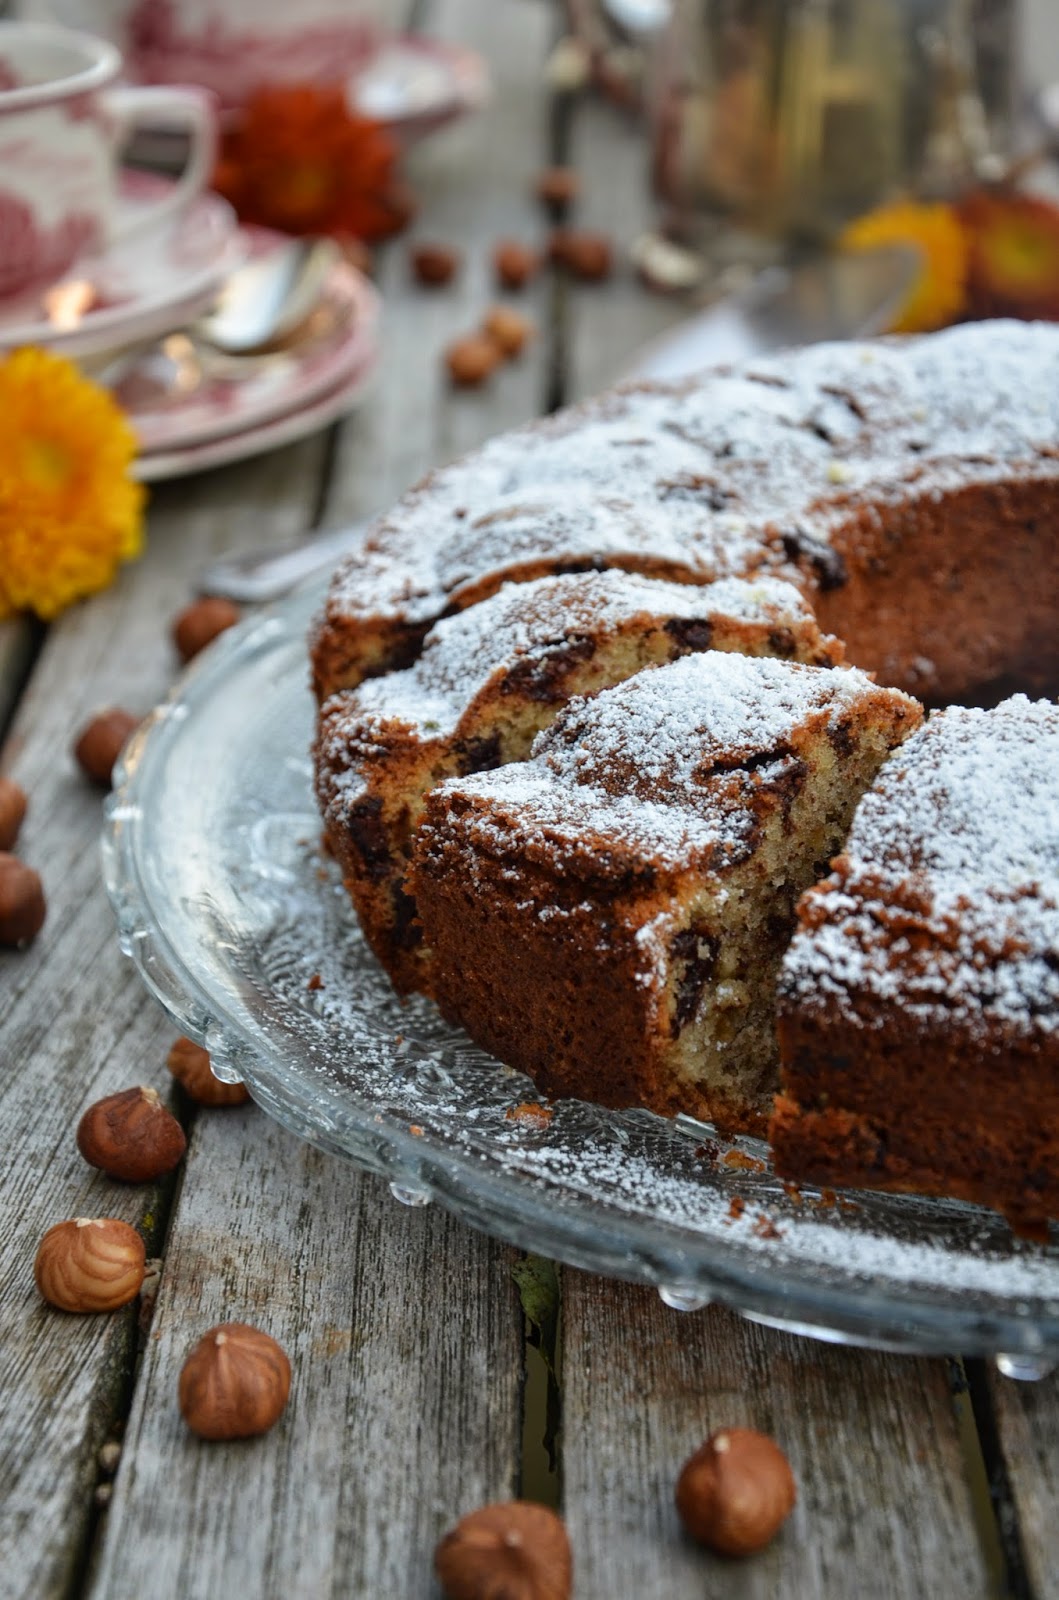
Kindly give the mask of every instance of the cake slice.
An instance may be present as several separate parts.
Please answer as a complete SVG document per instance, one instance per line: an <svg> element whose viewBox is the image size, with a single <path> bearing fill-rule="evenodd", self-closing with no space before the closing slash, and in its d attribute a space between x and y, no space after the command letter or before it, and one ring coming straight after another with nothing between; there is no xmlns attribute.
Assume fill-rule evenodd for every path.
<svg viewBox="0 0 1059 1600"><path fill-rule="evenodd" d="M777 1168L787 1176L829 1184L949 1195L994 1206L1025 1228L1059 1213L1059 706L1016 696L990 711L952 707L933 716L886 768L858 810L850 837L830 876L805 896L799 908L799 929L782 967L779 1017L784 1086L772 1128Z"/></svg>
<svg viewBox="0 0 1059 1600"><path fill-rule="evenodd" d="M340 863L368 941L400 991L430 988L413 901L404 884L409 852L426 793L441 779L525 759L536 736L572 696L591 694L652 665L709 648L831 664L841 659L841 644L821 633L806 603L791 586L775 579L727 580L703 587L657 581L621 571L548 577L504 588L483 603L436 624L414 666L333 696L321 710L315 752L317 790L330 847Z"/></svg>
<svg viewBox="0 0 1059 1600"><path fill-rule="evenodd" d="M573 701L536 743L531 760L490 773L448 780L431 792L415 844L411 882L433 964L434 992L445 1015L501 1059L529 1073L546 1093L709 1118L727 1129L763 1131L776 1085L775 981L801 892L821 874L844 837L857 802L888 754L920 722L919 704L851 669L830 669L710 651L640 674L587 700Z"/></svg>

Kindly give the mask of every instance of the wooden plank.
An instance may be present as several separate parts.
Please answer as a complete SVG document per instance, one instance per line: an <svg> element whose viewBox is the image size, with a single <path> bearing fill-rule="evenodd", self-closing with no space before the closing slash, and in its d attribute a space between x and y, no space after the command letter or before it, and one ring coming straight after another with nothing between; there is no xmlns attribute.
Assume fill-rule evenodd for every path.
<svg viewBox="0 0 1059 1600"><path fill-rule="evenodd" d="M664 1594L668 1600L808 1600L816 1595L831 1600L918 1600L929 1594L982 1598L994 1592L976 1536L973 1510L944 1363L841 1349L757 1328L716 1307L694 1315L670 1311L653 1292L568 1271L563 1274L563 1505L577 1559L577 1600L609 1600L609 1596ZM789 1455L800 1497L786 1529L767 1550L740 1564L714 1557L683 1536L672 1504L675 1481L683 1461L712 1431L725 1426L752 1426L773 1435Z"/></svg>
<svg viewBox="0 0 1059 1600"><path fill-rule="evenodd" d="M117 948L112 915L99 877L100 796L78 774L68 753L75 731L95 708L114 701L143 712L164 693L176 670L167 621L190 595L190 580L200 564L238 535L265 542L287 538L309 513L322 455L319 439L246 467L231 469L157 494L146 555L110 591L71 611L51 629L8 738L3 764L30 795L30 811L19 850L44 878L50 913L42 934L26 953L0 953L0 1021L4 1044L0 1094L6 1156L0 1175L0 1282L0 1567L5 1597L64 1596L82 1561L97 1473L96 1452L125 1405L135 1347L136 1308L114 1317L71 1318L44 1308L33 1287L32 1264L39 1238L51 1223L73 1215L116 1215L141 1226L154 1249L164 1194L115 1184L86 1168L74 1146L79 1111L99 1096L140 1081L170 1089L164 1058L172 1032Z"/></svg>
<svg viewBox="0 0 1059 1600"><path fill-rule="evenodd" d="M199 1118L167 1255L158 1312L148 1347L92 1596L191 1600L238 1592L258 1598L429 1595L432 1550L443 1529L463 1510L516 1491L514 1439L521 1372L518 1343L519 1307L509 1272L511 1256L437 1211L403 1211L380 1182L300 1144L253 1109ZM187 1432L176 1406L177 1375L188 1346L212 1323L232 1318L251 1321L277 1337L293 1358L293 1387L287 1414L270 1436L247 1444L205 1445Z"/></svg>
<svg viewBox="0 0 1059 1600"><path fill-rule="evenodd" d="M521 1427L522 1317L510 1276L511 1252L473 1235L437 1211L404 1213L379 1183L294 1144L261 1118L204 1118L196 1129L169 1238L166 1273L90 1591L97 1600L124 1600L130 1593L193 1600L238 1590L256 1596L427 1595L433 1543L445 1525L484 1499L508 1496L517 1488ZM325 520L337 524L381 507L440 457L458 453L504 424L538 409L545 341L522 363L498 374L489 392L453 396L441 376L440 351L457 333L474 325L489 300L487 252L495 230L523 233L537 223L525 194L543 114L536 73L553 26L547 10L515 0L446 0L431 11L432 29L484 51L499 79L491 112L432 140L413 159L413 176L424 201L418 236L462 245L467 260L457 285L432 293L410 284L404 240L380 255L379 276L386 304L384 358L373 398L342 428L334 458ZM174 1385L184 1350L212 1322L228 1316L261 1322L286 1343L296 1373L291 1408L274 1433L248 1447L210 1448L188 1438L174 1410Z"/></svg>
<svg viewBox="0 0 1059 1600"><path fill-rule="evenodd" d="M0 623L0 738L15 707L35 646L39 631L37 625L27 617L10 617Z"/></svg>
<svg viewBox="0 0 1059 1600"><path fill-rule="evenodd" d="M1055 1593L1059 1562L1059 1531L1054 1510L1059 1500L1059 1378L1055 1374L1038 1382L1020 1382L1001 1376L990 1368L986 1386L987 1403L991 1402L998 1460L991 1463L1002 1525L1013 1566L1024 1568L1034 1600L1046 1600Z"/></svg>
<svg viewBox="0 0 1059 1600"><path fill-rule="evenodd" d="M378 280L384 299L382 379L373 404L345 422L324 519L336 526L384 508L430 468L461 455L495 433L527 420L540 412L547 388L549 284L545 273L519 294L498 294L492 281L491 251L500 236L543 244L548 222L530 194L533 180L544 159L547 111L542 72L556 22L551 8L528 0L439 0L429 9L428 32L469 43L488 60L495 89L485 111L436 135L413 153L408 171L422 207L410 237L449 244L463 251L463 268L454 282L443 289L422 289L410 283L406 240L398 241L380 257ZM488 307L498 300L522 310L537 324L538 336L520 359L505 365L480 390L452 390L443 367L442 354L455 337L475 329Z"/></svg>

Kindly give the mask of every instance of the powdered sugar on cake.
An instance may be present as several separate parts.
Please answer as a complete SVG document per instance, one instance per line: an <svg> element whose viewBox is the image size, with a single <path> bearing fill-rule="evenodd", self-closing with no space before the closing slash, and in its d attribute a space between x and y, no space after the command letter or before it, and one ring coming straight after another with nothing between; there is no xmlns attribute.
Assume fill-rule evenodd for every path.
<svg viewBox="0 0 1059 1600"><path fill-rule="evenodd" d="M497 573L518 577L521 564L628 565L698 582L784 564L783 533L793 528L821 543L858 508L881 506L1028 472L1057 476L1055 396L1059 389L1059 328L998 321L962 327L921 340L819 345L687 383L624 389L538 424L497 438L471 456L431 476L376 525L362 547L335 578L322 627L345 618L394 617L413 624L431 620L460 599L460 591Z"/></svg>
<svg viewBox="0 0 1059 1600"><path fill-rule="evenodd" d="M858 1016L863 1002L899 1003L913 1015L947 1017L983 1014L1023 1031L1056 1031L1059 1020L1059 706L1018 695L991 711L954 707L937 714L897 752L859 806L846 851L835 874L811 896L810 925L797 934L785 961L784 988L802 1004L841 1005L847 1015Z"/></svg>
<svg viewBox="0 0 1059 1600"><path fill-rule="evenodd" d="M590 699L575 699L535 744L532 759L484 775L451 780L435 790L435 797L486 797L489 806L476 815L464 814L463 828L486 848L488 830L508 827L502 817L512 818L526 854L593 862L593 876L608 875L608 850L632 852L656 868L684 871L692 860L720 868L746 858L756 828L749 795L795 761L791 736L801 726L837 724L874 685L855 669L817 669L769 659L707 651L645 672Z"/></svg>

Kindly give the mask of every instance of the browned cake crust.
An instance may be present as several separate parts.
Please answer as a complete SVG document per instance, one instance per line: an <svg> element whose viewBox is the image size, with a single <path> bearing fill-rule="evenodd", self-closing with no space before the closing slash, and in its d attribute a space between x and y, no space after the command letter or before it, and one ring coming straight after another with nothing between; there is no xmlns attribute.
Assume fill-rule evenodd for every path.
<svg viewBox="0 0 1059 1600"><path fill-rule="evenodd" d="M846 640L851 659L891 683L935 699L962 698L1008 676L1027 686L1049 686L1059 675L1059 539L1059 328L999 321L961 327L923 339L809 347L679 384L626 388L499 439L426 480L375 525L363 547L337 574L313 640L314 681L321 698L373 674L410 664L437 618L478 602L505 583L551 573L617 567L691 584L771 570L799 585L825 628Z"/></svg>
<svg viewBox="0 0 1059 1600"><path fill-rule="evenodd" d="M486 770L527 757L534 738L573 695L592 694L641 670L705 648L788 658L826 666L842 659L838 642L823 635L798 591L776 579L730 580L702 587L674 585L618 571L547 578L503 588L497 595L436 625L415 665L331 697L321 710L314 754L317 791L331 849L338 860L368 941L400 991L429 988L429 971L404 874L427 791L445 777Z"/></svg>
<svg viewBox="0 0 1059 1600"><path fill-rule="evenodd" d="M530 1073L544 1092L708 1117L725 1127L762 1130L775 1086L774 982L799 893L826 867L861 794L887 754L919 721L919 707L905 695L876 687L860 673L708 652L645 672L588 700L573 701L538 742L531 760L479 776L452 779L431 791L414 849L411 881L433 962L435 994L444 1013L502 1059Z"/></svg>
<svg viewBox="0 0 1059 1600"><path fill-rule="evenodd" d="M889 764L857 813L848 844L830 876L801 901L799 931L784 962L778 1005L784 1084L771 1131L778 1171L790 1177L829 1184L949 1195L994 1206L1022 1227L1059 1214L1059 707L1017 696L989 712L954 707L932 717Z"/></svg>

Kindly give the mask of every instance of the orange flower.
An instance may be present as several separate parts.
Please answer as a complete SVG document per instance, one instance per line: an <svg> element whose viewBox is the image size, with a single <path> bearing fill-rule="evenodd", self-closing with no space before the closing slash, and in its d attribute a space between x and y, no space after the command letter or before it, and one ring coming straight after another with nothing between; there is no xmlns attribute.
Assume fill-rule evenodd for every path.
<svg viewBox="0 0 1059 1600"><path fill-rule="evenodd" d="M1059 320L1059 207L1041 198L1009 192L976 191L961 206L961 217L970 237L970 295L973 313L979 316L1007 316Z"/></svg>
<svg viewBox="0 0 1059 1600"><path fill-rule="evenodd" d="M908 245L920 251L922 268L889 331L904 333L931 331L957 320L965 310L968 246L963 227L955 210L947 204L921 204L909 201L890 204L869 213L850 224L840 238L842 249L866 250L892 245Z"/></svg>
<svg viewBox="0 0 1059 1600"><path fill-rule="evenodd" d="M0 617L29 609L49 620L74 601L106 586L114 577L119 564L140 554L145 491L127 476L138 443L122 412L110 395L83 376L72 362L37 348L24 348L0 361Z"/></svg>
<svg viewBox="0 0 1059 1600"><path fill-rule="evenodd" d="M347 234L366 240L380 239L404 227L412 214L407 192L396 176L396 147L381 126L352 113L340 88L301 86L262 88L251 97L236 126L225 136L213 184L233 205L243 221L272 227L294 234L321 233Z"/></svg>

